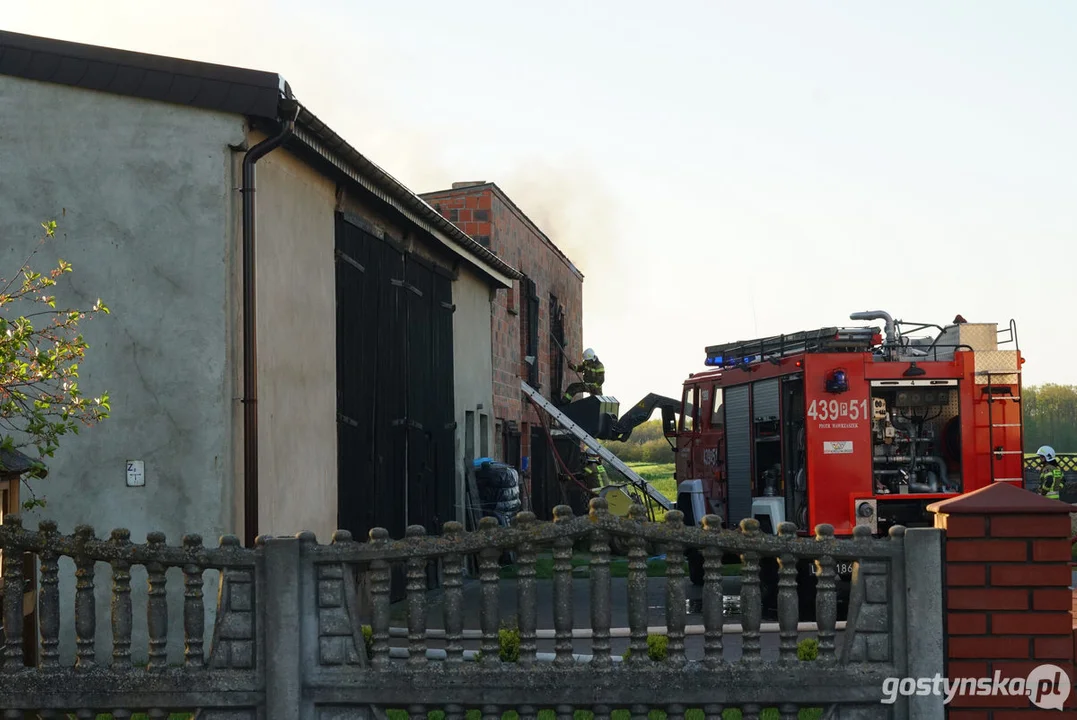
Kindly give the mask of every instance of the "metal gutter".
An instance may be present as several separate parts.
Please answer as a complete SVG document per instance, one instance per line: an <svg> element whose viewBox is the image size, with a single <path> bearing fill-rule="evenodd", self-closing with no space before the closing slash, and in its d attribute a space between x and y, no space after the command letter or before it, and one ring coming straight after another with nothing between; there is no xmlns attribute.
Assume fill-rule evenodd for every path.
<svg viewBox="0 0 1077 720"><path fill-rule="evenodd" d="M360 153L305 108L301 108L294 137L328 161L365 189L398 211L455 253L462 256L504 288L511 287L513 279L521 279L523 274L458 228L400 182Z"/></svg>
<svg viewBox="0 0 1077 720"><path fill-rule="evenodd" d="M256 186L255 164L263 157L282 145L294 132L298 104L290 96L290 90L282 80L282 86L287 94L280 101L279 110L281 127L278 133L267 138L249 149L244 156L242 170L242 229L243 345L244 475L244 531L246 547L253 547L258 533L259 490L257 389L256 292L255 288L256 216L255 192Z"/></svg>

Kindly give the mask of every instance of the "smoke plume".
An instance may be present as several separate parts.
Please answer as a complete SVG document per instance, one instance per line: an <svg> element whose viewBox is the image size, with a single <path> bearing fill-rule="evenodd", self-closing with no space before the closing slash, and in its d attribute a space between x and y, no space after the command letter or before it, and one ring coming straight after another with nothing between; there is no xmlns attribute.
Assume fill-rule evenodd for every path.
<svg viewBox="0 0 1077 720"><path fill-rule="evenodd" d="M587 278L586 284L602 285L609 276L608 269L617 262L616 243L620 213L615 198L606 190L598 173L585 165L567 167L541 161L520 163L517 170L495 181L551 240L562 250Z"/></svg>

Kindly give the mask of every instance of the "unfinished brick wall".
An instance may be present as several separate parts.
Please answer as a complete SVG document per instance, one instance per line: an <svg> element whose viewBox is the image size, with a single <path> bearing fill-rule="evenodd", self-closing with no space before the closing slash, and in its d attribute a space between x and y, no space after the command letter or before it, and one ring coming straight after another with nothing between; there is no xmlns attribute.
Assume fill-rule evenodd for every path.
<svg viewBox="0 0 1077 720"><path fill-rule="evenodd" d="M1073 679L1074 648L1071 611L1070 525L1068 504L1046 498L1001 481L977 491L929 506L935 514L935 526L946 530L944 578L946 676L951 680L963 678L1026 678L1032 669L1043 664L1058 665ZM948 706L948 717L963 720L1026 717L1044 713L1025 696L995 695L957 695ZM1077 705L1072 694L1059 717L1077 717Z"/></svg>
<svg viewBox="0 0 1077 720"><path fill-rule="evenodd" d="M422 195L423 199L448 219L534 281L538 298L538 382L543 395L551 397L550 314L550 294L556 296L564 311L565 346L572 360L579 363L584 348L582 333L582 276L564 255L494 183L480 183ZM521 457L530 455L529 426L538 427L539 420L533 408L519 390L519 381L529 374L524 360L528 319L523 287L516 280L511 291L498 291L492 317L495 434L504 421L515 421L522 432ZM567 386L576 377L564 366L564 381ZM495 440L495 447L501 452L499 440Z"/></svg>

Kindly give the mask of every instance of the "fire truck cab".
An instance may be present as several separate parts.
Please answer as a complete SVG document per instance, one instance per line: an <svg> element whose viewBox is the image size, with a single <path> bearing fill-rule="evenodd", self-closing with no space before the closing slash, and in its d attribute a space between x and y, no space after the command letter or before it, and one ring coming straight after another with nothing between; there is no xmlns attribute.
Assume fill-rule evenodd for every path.
<svg viewBox="0 0 1077 720"><path fill-rule="evenodd" d="M999 481L1022 485L1021 359L1013 320L1001 331L996 324L959 322L946 326L895 321L884 311L852 313L851 320L883 320L884 327L833 327L707 347L706 370L692 375L684 382L680 417L666 435L675 444L679 507L688 523L698 524L704 514L715 513L731 528L746 518L757 518L764 532L775 533L782 522L794 522L801 534L811 535L818 524L831 524L837 536L851 535L856 525L867 525L875 535L884 535L892 525L931 526L927 504ZM814 605L814 563L804 563L800 575L802 615ZM777 566L763 568L764 601L776 602ZM689 553L691 581L702 584L702 557ZM852 559L838 561L839 582L851 578Z"/></svg>

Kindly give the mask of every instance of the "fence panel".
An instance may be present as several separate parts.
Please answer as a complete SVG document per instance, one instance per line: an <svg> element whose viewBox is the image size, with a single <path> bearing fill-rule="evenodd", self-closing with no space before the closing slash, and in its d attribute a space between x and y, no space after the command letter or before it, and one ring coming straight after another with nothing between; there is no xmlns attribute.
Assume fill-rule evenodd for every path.
<svg viewBox="0 0 1077 720"><path fill-rule="evenodd" d="M287 538L262 538L250 549L228 535L213 549L191 535L173 548L157 532L135 545L123 529L100 541L85 526L64 537L49 522L30 532L13 516L0 529L5 588L22 586L22 552L34 553L40 564L40 661L27 668L21 657L21 597L5 592L3 664L0 668L0 704L11 719L25 712L129 715L137 711L156 717L197 710L203 718L331 718L380 717L397 710L414 717L438 710L449 720L476 711L485 720L515 710L522 720L550 714L560 719L582 709L599 718L622 715L637 720L658 709L670 718L761 717L908 717L942 717L942 705L918 698L883 704L885 679L943 670L927 635L910 636L910 629L939 638L941 538L938 531L894 528L887 539L875 539L859 528L853 538L835 538L831 526L818 526L815 537L797 537L793 524L782 524L777 536L763 535L753 519L730 531L711 515L701 527L684 527L682 514L672 510L661 524L649 522L638 505L628 518L614 517L599 498L586 516L573 517L568 507L557 507L553 523L523 512L511 528L487 518L474 533L451 521L440 535L428 536L421 526L411 526L400 540L375 527L368 542L357 542L344 530L322 545L310 532ZM74 667L60 667L56 653L59 600L53 581L60 556L72 557L80 571L74 600L78 653ZM798 616L796 561L805 557L817 563L818 660L805 663L797 658ZM648 578L647 549L650 545L678 558L691 546L703 553L702 627L687 626L685 564L668 561L663 578ZM151 587L146 608L151 659L145 668L130 663L129 569L134 565L146 566ZM164 572L173 566L183 570L186 649L182 666L166 666ZM94 657L93 565L100 561L111 565L114 652L110 658ZM763 659L760 560L779 558L777 660ZM723 657L727 632L721 560L726 553L740 555L740 660ZM649 658L648 583L664 584L666 658ZM199 578L210 568L222 572L212 647L201 647L206 611ZM838 636L835 558L857 558L847 621ZM507 549L516 551L515 609L504 606L500 560ZM627 578L613 594L610 540L617 535L628 548ZM612 652L614 605L627 608L629 653L625 659ZM502 620L518 628L518 656L511 663L500 658ZM390 577L400 567L406 579L404 608L390 603ZM588 582L573 582L574 549L590 551ZM473 600L463 578L467 558L478 557L478 592ZM574 595L582 589L587 596L588 620L574 628ZM539 552L552 549L552 581L536 579ZM443 584L436 599L426 589L430 563L439 567ZM686 653L686 636L702 634L699 658ZM437 633L427 629L433 601L442 604ZM587 658L574 647L581 634L591 641ZM539 630L539 610L552 616L552 629ZM916 546L928 562L909 557L906 546ZM404 632L393 631L394 617L407 623ZM369 587L369 612L364 609L362 586ZM477 629L464 621L477 608ZM552 638L553 653L537 651Z"/></svg>

